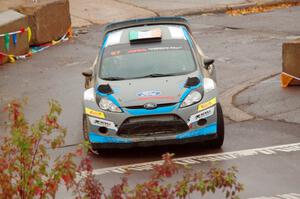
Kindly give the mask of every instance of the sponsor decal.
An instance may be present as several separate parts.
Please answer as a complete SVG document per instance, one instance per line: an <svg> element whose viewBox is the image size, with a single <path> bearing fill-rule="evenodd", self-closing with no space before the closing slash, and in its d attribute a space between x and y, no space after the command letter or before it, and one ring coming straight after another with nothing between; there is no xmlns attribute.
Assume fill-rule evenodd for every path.
<svg viewBox="0 0 300 199"><path fill-rule="evenodd" d="M179 50L184 48L180 46L167 46L165 47L160 47L148 48L149 51L155 51L170 50Z"/></svg>
<svg viewBox="0 0 300 199"><path fill-rule="evenodd" d="M105 114L102 112L94 110L89 108L85 108L85 112L87 115L94 116L95 117L104 119L105 118Z"/></svg>
<svg viewBox="0 0 300 199"><path fill-rule="evenodd" d="M201 111L210 107L216 104L217 102L216 96L215 98L213 98L210 100L206 102L199 105L198 106L198 111Z"/></svg>
<svg viewBox="0 0 300 199"><path fill-rule="evenodd" d="M211 107L211 108L205 110L197 113L191 116L190 117L188 124L189 125L200 120L201 119L206 118L213 115L214 113L215 107Z"/></svg>
<svg viewBox="0 0 300 199"><path fill-rule="evenodd" d="M148 50L146 49L132 49L134 50L130 50L128 51L129 55L131 53L138 53L145 52Z"/></svg>
<svg viewBox="0 0 300 199"><path fill-rule="evenodd" d="M156 91L152 90L153 91L145 91L137 93L137 96L140 97L149 97L154 96L158 96L162 93L160 91Z"/></svg>
<svg viewBox="0 0 300 199"><path fill-rule="evenodd" d="M101 127L105 127L109 129L115 130L116 131L118 130L116 126L113 122L109 121L96 118L92 117L89 117L89 119L92 125L98 126Z"/></svg>

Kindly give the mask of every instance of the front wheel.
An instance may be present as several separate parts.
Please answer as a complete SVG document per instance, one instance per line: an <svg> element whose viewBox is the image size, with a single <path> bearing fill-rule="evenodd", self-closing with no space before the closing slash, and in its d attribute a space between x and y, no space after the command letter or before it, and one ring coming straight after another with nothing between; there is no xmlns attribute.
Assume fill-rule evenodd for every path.
<svg viewBox="0 0 300 199"><path fill-rule="evenodd" d="M224 140L224 134L225 129L224 124L224 119L222 109L220 104L218 102L217 107L217 138L209 142L209 146L213 148L221 148L223 144Z"/></svg>
<svg viewBox="0 0 300 199"><path fill-rule="evenodd" d="M83 123L82 122L83 128L83 136L85 141L89 141L88 132L88 124L87 117L84 113L82 117Z"/></svg>
<svg viewBox="0 0 300 199"><path fill-rule="evenodd" d="M82 118L83 120L83 134L84 140L89 142L89 138L88 133L89 133L88 128L88 119L86 115L84 113ZM90 146L89 151L93 153L94 154L98 155L99 153L98 154L97 150L93 149L92 146Z"/></svg>

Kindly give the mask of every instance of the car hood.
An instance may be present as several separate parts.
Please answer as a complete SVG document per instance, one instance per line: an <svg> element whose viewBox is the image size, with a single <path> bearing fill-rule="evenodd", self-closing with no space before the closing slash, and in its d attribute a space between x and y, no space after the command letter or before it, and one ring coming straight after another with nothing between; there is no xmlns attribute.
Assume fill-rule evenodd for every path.
<svg viewBox="0 0 300 199"><path fill-rule="evenodd" d="M192 77L199 76L198 73L193 73L191 74L178 76L162 77L135 79L119 81L114 81L104 82L109 84L113 91L113 95L122 107L142 106L147 103L162 104L174 103L178 103L186 89L184 85L188 77Z"/></svg>

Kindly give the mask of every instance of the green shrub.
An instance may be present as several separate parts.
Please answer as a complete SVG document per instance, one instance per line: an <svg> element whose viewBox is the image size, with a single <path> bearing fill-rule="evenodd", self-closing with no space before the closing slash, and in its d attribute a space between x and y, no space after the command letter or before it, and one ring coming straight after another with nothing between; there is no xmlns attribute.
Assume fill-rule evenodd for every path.
<svg viewBox="0 0 300 199"><path fill-rule="evenodd" d="M134 185L129 185L128 180L130 176L126 175L121 179L120 183L113 186L110 191L105 191L101 182L97 180L93 173L93 169L91 160L87 152L88 144L84 143L73 153L68 153L52 160L48 152L49 149L55 150L63 146L67 130L58 123L58 117L61 112L61 106L55 101L49 101L49 112L43 116L34 125L29 125L26 120L23 111L22 104L17 101L13 101L6 106L5 110L8 114L8 125L10 136L1 138L0 159L0 198L19 198L23 199L40 198L55 198L59 187L63 183L66 187L68 191L73 191L74 198L89 198L96 199L101 198L124 199L165 198L169 199L176 198L187 198L191 194L196 192L203 196L209 192L213 193L217 190L223 191L226 198L239 198L236 194L243 190L242 184L238 182L236 177L237 171L234 167L227 170L212 168L207 172L199 171L195 171L175 164L172 159L173 155L167 153L162 156L163 164L159 165L153 165L153 170L151 176L142 183ZM179 172L183 170L182 178L172 183L166 181ZM74 163L74 158L79 155L82 159L78 166Z"/></svg>

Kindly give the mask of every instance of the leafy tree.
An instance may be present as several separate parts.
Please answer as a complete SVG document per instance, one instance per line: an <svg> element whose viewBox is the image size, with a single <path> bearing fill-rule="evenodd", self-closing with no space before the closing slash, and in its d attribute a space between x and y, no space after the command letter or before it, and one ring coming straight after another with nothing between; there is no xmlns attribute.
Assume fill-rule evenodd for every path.
<svg viewBox="0 0 300 199"><path fill-rule="evenodd" d="M9 120L8 125L10 136L1 138L0 157L0 198L8 199L13 198L29 199L34 198L55 198L59 187L63 183L69 191L73 191L74 198L81 199L87 198L96 199L132 199L155 198L164 198L168 199L179 198L186 198L193 193L197 193L203 196L209 192L213 193L217 190L223 191L226 198L238 198L237 193L243 190L243 185L236 180L237 169L233 167L226 170L211 168L208 172L198 171L193 171L186 167L179 166L172 161L173 154L165 154L162 156L163 164L159 165L153 165L153 171L150 177L143 182L135 185L130 186L128 182L130 175L125 175L118 184L114 185L109 191L105 191L101 182L94 176L93 171L92 163L87 151L88 147L87 143L82 143L74 153L67 153L52 160L48 152L49 149L55 150L63 146L66 134L66 129L61 126L58 121L58 117L62 110L60 106L55 100L49 101L49 109L48 113L41 117L36 123L29 125L25 118L23 110L22 104L17 101L13 101L4 108L8 113ZM166 183L169 178L183 171L182 178L172 183ZM74 158L80 156L82 159L78 165L75 163Z"/></svg>

